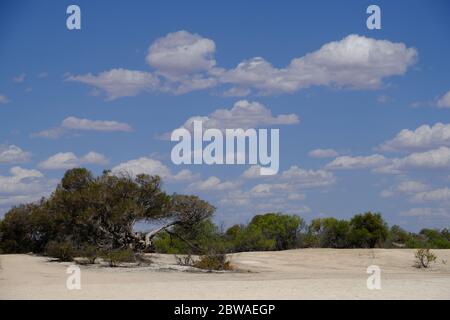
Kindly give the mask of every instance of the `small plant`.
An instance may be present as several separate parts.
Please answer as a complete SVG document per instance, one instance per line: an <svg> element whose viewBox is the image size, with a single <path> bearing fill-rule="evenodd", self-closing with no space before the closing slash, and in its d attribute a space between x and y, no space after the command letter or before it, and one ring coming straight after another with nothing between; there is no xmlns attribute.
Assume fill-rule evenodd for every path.
<svg viewBox="0 0 450 320"><path fill-rule="evenodd" d="M84 247L80 250L79 255L86 259L86 264L95 264L96 259L98 258L99 254L97 247L92 245L89 245Z"/></svg>
<svg viewBox="0 0 450 320"><path fill-rule="evenodd" d="M213 270L217 271L222 270L231 270L233 269L225 254L216 254L210 253L201 257L200 260L197 261L192 265L197 268L211 271Z"/></svg>
<svg viewBox="0 0 450 320"><path fill-rule="evenodd" d="M178 265L183 266L192 266L195 264L193 259L191 255L189 254L190 255L179 256L175 255L175 259L176 259Z"/></svg>
<svg viewBox="0 0 450 320"><path fill-rule="evenodd" d="M418 249L415 254L416 262L416 266L419 268L428 268L431 262L435 263L437 258L437 257L429 248L425 249L421 248L423 249Z"/></svg>
<svg viewBox="0 0 450 320"><path fill-rule="evenodd" d="M61 261L73 261L76 251L72 244L73 243L67 242L69 241L63 242L50 241L47 245L46 247L46 251L45 251L48 256L56 258L60 260Z"/></svg>
<svg viewBox="0 0 450 320"><path fill-rule="evenodd" d="M136 260L135 254L134 254L133 250L129 249L113 249L103 253L102 256L108 263L110 267L117 267L120 263L135 262Z"/></svg>

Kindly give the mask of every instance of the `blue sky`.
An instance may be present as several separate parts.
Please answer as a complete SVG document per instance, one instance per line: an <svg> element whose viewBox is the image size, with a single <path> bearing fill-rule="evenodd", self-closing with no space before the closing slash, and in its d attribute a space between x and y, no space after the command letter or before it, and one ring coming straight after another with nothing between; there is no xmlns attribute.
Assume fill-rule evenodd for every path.
<svg viewBox="0 0 450 320"><path fill-rule="evenodd" d="M201 195L217 207L216 222L226 225L247 222L254 214L274 211L298 214L307 220L325 216L344 218L369 210L382 212L388 222L414 231L422 227L450 227L450 76L450 3L436 1L335 1L105 1L75 1L81 9L81 30L67 30L66 23L68 1L12 1L0 3L0 215L18 203L32 201L50 192L67 168L84 165L98 174L105 169L161 174L167 191ZM252 119L252 128L280 128L280 172L275 176L263 178L253 175L249 165L219 166L173 165L169 156L174 143L160 137L181 126L191 117L202 116L221 122L219 109L227 109L229 123L240 127L245 119ZM368 30L366 9L372 3L381 7L382 30ZM295 117L300 121L276 121L279 115ZM245 116L233 112L240 105Z"/></svg>

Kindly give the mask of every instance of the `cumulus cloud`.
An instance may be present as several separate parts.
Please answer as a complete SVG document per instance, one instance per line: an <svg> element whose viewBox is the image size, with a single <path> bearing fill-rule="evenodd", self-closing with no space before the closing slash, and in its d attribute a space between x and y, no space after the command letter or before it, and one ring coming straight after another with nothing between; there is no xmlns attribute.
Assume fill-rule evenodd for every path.
<svg viewBox="0 0 450 320"><path fill-rule="evenodd" d="M166 36L156 40L149 48L146 60L149 65L153 67L162 74L179 76L182 75L207 71L214 67L216 63L214 59L215 47L214 41L203 37L197 34L192 34L183 30L176 32L167 34Z"/></svg>
<svg viewBox="0 0 450 320"><path fill-rule="evenodd" d="M30 159L31 155L28 151L27 153L17 146L13 145L6 146L4 145L0 145L0 163L20 163L28 161Z"/></svg>
<svg viewBox="0 0 450 320"><path fill-rule="evenodd" d="M355 156L357 157L349 156L342 156L338 157L326 165L325 169L332 170L343 170L362 169L375 168L380 166L389 162L389 160L383 156L378 154L367 156Z"/></svg>
<svg viewBox="0 0 450 320"><path fill-rule="evenodd" d="M23 168L17 166L10 169L10 176L4 176L0 175L0 194L11 193L26 193L38 191L40 189L40 185L36 182L43 177L42 173L36 170L23 169Z"/></svg>
<svg viewBox="0 0 450 320"><path fill-rule="evenodd" d="M126 162L120 164L112 168L112 174L129 174L135 176L139 174L158 175L164 179L175 182L189 181L193 180L198 177L190 171L185 169L180 171L176 174L172 174L171 169L158 160L153 159L146 157L141 157L141 158L130 160Z"/></svg>
<svg viewBox="0 0 450 320"><path fill-rule="evenodd" d="M92 151L81 157L77 157L73 152L59 153L55 154L39 164L40 169L52 170L56 170L63 169L65 170L77 167L83 165L89 165L87 164L96 165L105 165L109 163L109 160L103 155L96 152Z"/></svg>
<svg viewBox="0 0 450 320"><path fill-rule="evenodd" d="M96 120L84 119L71 116L63 120L60 126L58 127L34 133L30 136L35 137L44 138L55 139L60 137L67 132L72 130L87 131L117 132L129 132L133 130L131 126L126 123L108 120Z"/></svg>
<svg viewBox="0 0 450 320"><path fill-rule="evenodd" d="M202 121L202 125L204 129L212 128L216 128L221 130L238 128L243 129L256 128L264 126L283 125L287 125L298 124L300 121L297 115L293 114L283 114L275 116L271 114L271 110L257 102L252 102L245 100L241 100L236 102L231 109L218 109L206 116L194 116L188 119L181 127L191 131L193 130L193 125L194 121ZM167 140L170 136L170 133L166 133L160 137Z"/></svg>
<svg viewBox="0 0 450 320"><path fill-rule="evenodd" d="M123 131L127 132L132 130L128 124L115 121L106 121L96 120L82 119L74 117L69 117L64 119L62 123L62 127L65 128L75 130L83 130L106 131Z"/></svg>
<svg viewBox="0 0 450 320"><path fill-rule="evenodd" d="M313 158L329 158L336 157L340 154L338 152L333 149L316 149L309 152L308 155Z"/></svg>
<svg viewBox="0 0 450 320"><path fill-rule="evenodd" d="M444 188L434 189L434 190L422 192L418 193L413 196L411 200L414 202L450 202L450 188L446 187Z"/></svg>
<svg viewBox="0 0 450 320"><path fill-rule="evenodd" d="M297 166L291 166L290 168L282 172L280 179L289 182L293 186L300 189L309 188L324 187L329 186L335 183L336 179L333 173L325 170L309 170L301 168Z"/></svg>
<svg viewBox="0 0 450 320"><path fill-rule="evenodd" d="M288 169L284 171L279 175L275 176L260 176L260 166L254 165L245 170L241 177L245 179L261 179L270 180L276 183L280 183L279 188L282 184L286 184L293 189L306 189L311 188L324 187L332 185L336 182L336 178L332 172L324 170L312 170L304 169L298 166L292 166Z"/></svg>
<svg viewBox="0 0 450 320"><path fill-rule="evenodd" d="M437 104L438 107L441 108L450 108L450 91L448 91L448 92L438 99Z"/></svg>
<svg viewBox="0 0 450 320"><path fill-rule="evenodd" d="M285 68L277 68L260 56L244 60L231 70L218 67L214 57L216 46L213 40L183 30L169 34L156 40L149 48L146 61L154 70L150 72L121 69L112 69L96 75L89 74L67 77L68 81L76 81L93 86L104 91L111 100L119 97L132 96L144 91L159 91L180 94L195 90L199 90L222 85L231 87L223 93L227 96L243 96L251 93L266 94L290 93L313 86L325 86L359 88L360 89L381 87L384 78L397 75L403 75L417 59L418 54L415 48L409 48L403 43L396 43L385 40L378 40L353 34L342 39L325 44L318 50L293 59Z"/></svg>
<svg viewBox="0 0 450 320"><path fill-rule="evenodd" d="M328 43L323 46L317 51L307 54L302 57L293 59L286 68L278 69L262 58L258 57L241 62L236 68L225 72L221 79L222 82L228 83L258 90L267 93L292 92L312 86L329 86L363 88L375 88L380 86L384 77L404 74L411 65L416 61L417 51L413 48L408 48L402 43L395 43L385 40L378 40L356 35L350 35L341 40Z"/></svg>
<svg viewBox="0 0 450 320"><path fill-rule="evenodd" d="M402 181L400 182L396 185L388 189L384 190L381 192L381 196L385 198L394 196L399 195L411 195L416 193L425 191L430 189L430 186L426 184L419 181L409 180L405 180L407 181Z"/></svg>
<svg viewBox="0 0 450 320"><path fill-rule="evenodd" d="M414 130L404 129L399 132L392 140L387 141L378 148L383 151L405 151L427 149L439 146L450 146L450 124L437 123L433 126L423 125Z"/></svg>
<svg viewBox="0 0 450 320"><path fill-rule="evenodd" d="M406 211L401 212L400 214L401 216L412 217L426 218L429 217L439 217L450 218L450 210L449 210L445 208L437 208L423 207L421 208L413 208Z"/></svg>
<svg viewBox="0 0 450 320"><path fill-rule="evenodd" d="M105 92L108 100L113 100L120 97L134 96L143 91L152 91L159 88L159 81L158 77L148 72L129 70L121 68L118 68L105 71L97 75L94 75L90 73L85 75L71 75L66 78L66 81L72 81L79 82L90 85Z"/></svg>
<svg viewBox="0 0 450 320"><path fill-rule="evenodd" d="M40 171L33 169L27 169L17 166L10 169L10 175L6 176L0 175L0 208L6 208L9 206L36 201L43 197L49 195L56 182L52 180L45 179L44 175Z"/></svg>
<svg viewBox="0 0 450 320"><path fill-rule="evenodd" d="M446 147L442 147L440 148L424 152L413 153L401 159L394 159L393 166L399 169L416 168L443 168L450 167L450 148Z"/></svg>
<svg viewBox="0 0 450 320"><path fill-rule="evenodd" d="M230 190L235 189L238 185L238 183L229 181L223 181L216 177L216 176L212 176L202 181L197 181L190 184L187 188L188 191L219 191Z"/></svg>

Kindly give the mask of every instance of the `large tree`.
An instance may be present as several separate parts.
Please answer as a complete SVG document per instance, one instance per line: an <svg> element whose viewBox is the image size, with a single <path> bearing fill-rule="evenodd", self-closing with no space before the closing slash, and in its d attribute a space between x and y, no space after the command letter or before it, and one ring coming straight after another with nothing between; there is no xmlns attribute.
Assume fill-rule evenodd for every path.
<svg viewBox="0 0 450 320"><path fill-rule="evenodd" d="M43 249L49 241L70 242L77 247L92 245L102 249L124 248L128 247L137 248L150 244L149 240L161 231L170 231L173 226L181 226L187 228L193 228L199 223L213 214L215 208L197 197L180 195L168 195L161 189L161 180L158 176L138 175L134 177L129 175L114 175L107 171L95 178L91 172L83 168L76 168L66 172L61 182L50 197L38 204L14 208L7 215L1 225L1 243L9 243L10 251L26 250L30 248L38 251ZM138 222L164 220L165 224L163 228L159 228L148 237L146 243L134 230L135 224Z"/></svg>

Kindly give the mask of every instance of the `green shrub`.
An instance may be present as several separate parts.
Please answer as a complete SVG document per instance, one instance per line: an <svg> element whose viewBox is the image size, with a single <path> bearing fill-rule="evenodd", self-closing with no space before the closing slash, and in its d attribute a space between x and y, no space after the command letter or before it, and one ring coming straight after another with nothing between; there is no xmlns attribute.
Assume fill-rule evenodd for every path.
<svg viewBox="0 0 450 320"><path fill-rule="evenodd" d="M233 269L225 254L215 254L211 253L201 257L198 261L194 262L193 266L197 268L212 271L232 270Z"/></svg>
<svg viewBox="0 0 450 320"><path fill-rule="evenodd" d="M418 249L415 254L416 262L416 266L419 268L428 268L430 263L435 263L437 257L429 248L425 249L421 248L423 249Z"/></svg>
<svg viewBox="0 0 450 320"><path fill-rule="evenodd" d="M353 217L350 222L350 227L349 240L350 244L354 247L361 248L367 248L382 247L387 239L389 234L389 230L386 223L382 217L379 213L367 212L363 214L358 214Z"/></svg>
<svg viewBox="0 0 450 320"><path fill-rule="evenodd" d="M79 252L79 255L82 257L87 259L87 263L90 264L95 264L95 260L99 257L100 254L96 246L90 245L86 245L88 246L84 246Z"/></svg>
<svg viewBox="0 0 450 320"><path fill-rule="evenodd" d="M105 252L104 251L101 257L107 261L110 267L116 267L121 263L134 262L136 261L136 257L132 249L112 249Z"/></svg>
<svg viewBox="0 0 450 320"><path fill-rule="evenodd" d="M61 242L51 241L47 244L45 254L51 257L59 259L61 261L73 261L76 251L72 244L73 243L67 242L69 241Z"/></svg>

